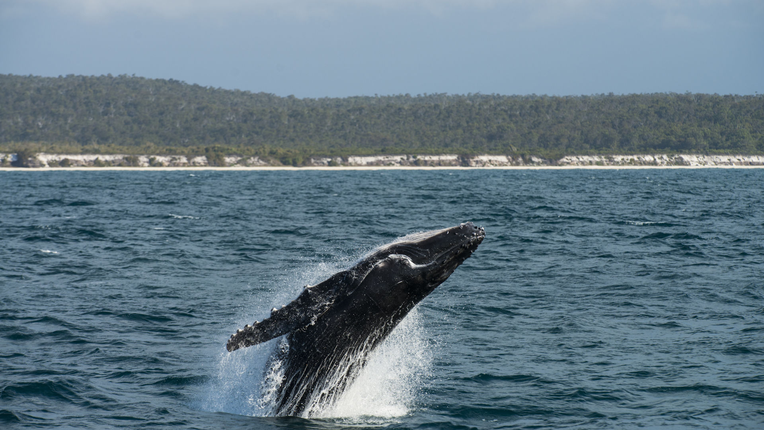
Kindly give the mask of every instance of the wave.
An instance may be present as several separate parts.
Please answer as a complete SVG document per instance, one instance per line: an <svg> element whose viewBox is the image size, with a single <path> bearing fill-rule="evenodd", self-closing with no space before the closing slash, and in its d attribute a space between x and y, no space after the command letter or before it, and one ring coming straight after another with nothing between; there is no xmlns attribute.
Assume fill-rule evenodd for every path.
<svg viewBox="0 0 764 430"><path fill-rule="evenodd" d="M21 399L36 398L41 398L49 400L80 404L90 403L78 393L83 390L87 391L90 387L72 378L63 379L59 378L54 378L56 379L31 382L18 382L5 385L0 392L0 399L9 402Z"/></svg>
<svg viewBox="0 0 764 430"><path fill-rule="evenodd" d="M76 206L93 206L98 204L95 202L90 201L86 200L78 200L70 203L66 206L78 207Z"/></svg>
<svg viewBox="0 0 764 430"><path fill-rule="evenodd" d="M178 215L170 213L168 216L174 219L187 219L198 220L201 218L199 217L183 215Z"/></svg>
<svg viewBox="0 0 764 430"><path fill-rule="evenodd" d="M0 409L0 423L10 424L17 423L21 423L22 419L15 413L13 411L4 409Z"/></svg>
<svg viewBox="0 0 764 430"><path fill-rule="evenodd" d="M126 320L138 322L159 323L167 323L173 321L173 318L162 315L154 315L142 313L134 312L128 313L122 313L115 315L118 317Z"/></svg>

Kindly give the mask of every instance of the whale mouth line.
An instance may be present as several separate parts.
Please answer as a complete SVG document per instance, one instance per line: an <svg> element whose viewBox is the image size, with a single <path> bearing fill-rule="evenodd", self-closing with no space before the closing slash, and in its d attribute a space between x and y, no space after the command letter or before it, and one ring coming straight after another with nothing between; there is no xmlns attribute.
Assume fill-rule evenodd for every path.
<svg viewBox="0 0 764 430"><path fill-rule="evenodd" d="M442 253L440 257L436 259L433 263L437 261L443 259L445 263L445 261L450 260L449 256L452 256L452 258L458 258L462 254L466 252L474 252L482 241L484 237L484 236L478 238L470 238L469 242L455 244L446 251ZM467 251L461 251L462 249Z"/></svg>

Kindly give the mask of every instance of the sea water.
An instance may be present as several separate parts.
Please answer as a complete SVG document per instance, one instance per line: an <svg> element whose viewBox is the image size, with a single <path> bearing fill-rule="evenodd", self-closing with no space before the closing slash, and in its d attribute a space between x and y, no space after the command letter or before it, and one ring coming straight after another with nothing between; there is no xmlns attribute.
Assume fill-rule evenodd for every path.
<svg viewBox="0 0 764 430"><path fill-rule="evenodd" d="M764 169L666 170L208 171L0 171L0 427L7 428L445 428L764 428ZM279 339L229 354L224 346L231 333L295 298L305 284L314 284L347 267L373 248L409 233L447 227L468 220L486 228L486 239L472 257L417 307L376 352L364 371L336 405L303 417L269 417L279 370L268 357L282 345Z"/></svg>

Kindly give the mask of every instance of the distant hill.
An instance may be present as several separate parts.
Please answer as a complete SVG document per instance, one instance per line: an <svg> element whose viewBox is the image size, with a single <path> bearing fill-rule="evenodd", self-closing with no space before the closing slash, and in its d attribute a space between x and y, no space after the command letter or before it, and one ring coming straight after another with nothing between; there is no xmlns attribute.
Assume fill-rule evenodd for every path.
<svg viewBox="0 0 764 430"><path fill-rule="evenodd" d="M565 155L659 153L764 154L764 95L650 94L633 95L557 96L450 95L439 94L307 99L191 85L174 80L149 79L132 76L71 76L52 78L0 74L0 151L22 150L73 153L101 153L211 155L237 154L243 156L271 157L293 165L310 155L335 156L386 154L531 154L558 158Z"/></svg>

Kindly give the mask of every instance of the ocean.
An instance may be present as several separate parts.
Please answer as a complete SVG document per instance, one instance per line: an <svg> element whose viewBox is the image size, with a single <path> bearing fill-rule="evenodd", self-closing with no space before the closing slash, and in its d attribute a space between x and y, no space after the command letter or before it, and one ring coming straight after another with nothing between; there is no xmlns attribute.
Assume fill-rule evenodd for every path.
<svg viewBox="0 0 764 430"><path fill-rule="evenodd" d="M0 171L0 424L1 428L299 429L360 428L417 429L764 428L764 169L281 171ZM230 353L224 347L234 330L268 315L270 308L292 301L303 288L349 266L376 247L409 233L453 226L467 220L486 228L486 238L477 251L401 323L338 403L310 417L268 417L273 391L264 372L278 340Z"/></svg>

